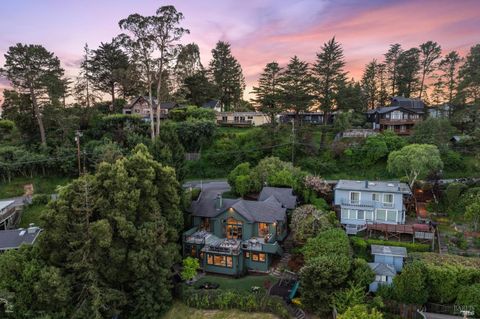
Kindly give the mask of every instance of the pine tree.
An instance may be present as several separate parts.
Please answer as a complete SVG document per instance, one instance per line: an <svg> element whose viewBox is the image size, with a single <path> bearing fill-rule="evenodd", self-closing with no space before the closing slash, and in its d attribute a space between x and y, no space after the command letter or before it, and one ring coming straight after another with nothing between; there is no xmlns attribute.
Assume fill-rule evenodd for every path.
<svg viewBox="0 0 480 319"><path fill-rule="evenodd" d="M400 44L396 43L396 44L391 45L389 50L385 55L385 62L387 74L387 78L390 83L391 90L390 94L392 97L398 94L398 85L399 69L398 71L399 65L399 58L403 50Z"/></svg>
<svg viewBox="0 0 480 319"><path fill-rule="evenodd" d="M441 47L436 42L428 41L420 45L420 55L421 77L419 99L423 99L423 94L426 89L425 81L431 73L435 70L436 66L435 62L441 55Z"/></svg>
<svg viewBox="0 0 480 319"><path fill-rule="evenodd" d="M284 110L292 110L295 114L296 121L298 122L298 117L299 113L308 111L312 104L314 98L313 93L313 88L314 80L310 72L308 63L300 60L297 56L294 56L281 74L280 83L281 90L280 99Z"/></svg>
<svg viewBox="0 0 480 319"><path fill-rule="evenodd" d="M257 106L260 111L270 115L271 121L270 121L272 125L276 125L275 124L276 115L281 112L280 97L281 88L280 85L280 75L281 69L277 62L269 62L265 67L262 74L261 74L258 82L258 86L253 88L253 93L257 96L253 101Z"/></svg>
<svg viewBox="0 0 480 319"><path fill-rule="evenodd" d="M10 47L5 55L5 63L3 71L16 90L22 93L29 94L35 116L40 134L41 144L45 147L47 142L43 120L43 105L46 101L52 103L52 90L62 82L62 78L64 71L60 66L60 61L54 54L48 51L42 45L26 45L18 43L14 46Z"/></svg>
<svg viewBox="0 0 480 319"><path fill-rule="evenodd" d="M465 103L469 103L478 105L480 102L480 44L474 45L476 46L471 47L469 52L465 59L465 63L461 67L459 71L459 77L460 79L458 87L459 93L461 100Z"/></svg>
<svg viewBox="0 0 480 319"><path fill-rule="evenodd" d="M386 64L382 63L377 65L377 71L378 69L377 75L378 91L378 104L381 106L387 105L386 104L388 100L387 83L387 71Z"/></svg>
<svg viewBox="0 0 480 319"><path fill-rule="evenodd" d="M366 100L368 109L372 109L376 107L378 100L378 85L377 81L378 77L378 65L375 59L373 61L369 62L366 66L362 77L361 84Z"/></svg>
<svg viewBox="0 0 480 319"><path fill-rule="evenodd" d="M458 72L459 64L461 63L462 59L455 50L447 54L439 63L439 69L442 73L440 78L443 83L443 87L447 89L446 93L446 99L450 104L453 103L454 96L456 95L456 91L458 83Z"/></svg>
<svg viewBox="0 0 480 319"><path fill-rule="evenodd" d="M89 73L89 65L91 58L91 51L86 43L84 47L84 52L83 59L80 65L80 72L76 79L73 90L73 95L78 104L88 107L93 106L100 98L91 82L91 77Z"/></svg>
<svg viewBox="0 0 480 319"><path fill-rule="evenodd" d="M227 111L239 106L242 99L243 92L245 88L245 81L240 64L232 54L229 43L221 41L220 40L212 51L212 59L210 62L210 72L213 82L217 89L217 94L225 109Z"/></svg>
<svg viewBox="0 0 480 319"><path fill-rule="evenodd" d="M193 76L198 73L203 71L203 66L200 59L200 51L198 45L194 43L190 43L180 47L179 52L176 58L175 66L174 70L175 78L175 86L174 90L177 91L177 96L180 91L185 81L185 79Z"/></svg>
<svg viewBox="0 0 480 319"><path fill-rule="evenodd" d="M321 47L321 52L317 53L316 62L313 68L313 72L316 80L316 90L317 98L321 108L324 112L326 119L335 106L335 99L339 91L339 87L345 86L346 76L344 69L345 64L343 50L340 43L336 42L334 37ZM324 121L326 125L328 121Z"/></svg>
<svg viewBox="0 0 480 319"><path fill-rule="evenodd" d="M404 51L399 55L397 63L398 63L398 78L397 82L398 88L398 95L404 96L408 98L412 96L417 92L419 84L419 72L421 68L420 63L420 50L417 48L411 48L411 49Z"/></svg>

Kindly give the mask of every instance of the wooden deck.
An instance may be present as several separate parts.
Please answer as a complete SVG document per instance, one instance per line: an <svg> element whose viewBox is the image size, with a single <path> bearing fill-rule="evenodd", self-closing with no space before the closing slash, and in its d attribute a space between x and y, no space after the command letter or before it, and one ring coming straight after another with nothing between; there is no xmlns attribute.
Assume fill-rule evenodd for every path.
<svg viewBox="0 0 480 319"><path fill-rule="evenodd" d="M367 224L366 231L369 237L375 232L380 233L384 236L386 240L394 238L398 239L400 241L402 235L412 235L412 241L419 240L426 240L431 241L435 236L435 230L431 228L428 224L405 224L401 225L389 224L375 223L373 224Z"/></svg>

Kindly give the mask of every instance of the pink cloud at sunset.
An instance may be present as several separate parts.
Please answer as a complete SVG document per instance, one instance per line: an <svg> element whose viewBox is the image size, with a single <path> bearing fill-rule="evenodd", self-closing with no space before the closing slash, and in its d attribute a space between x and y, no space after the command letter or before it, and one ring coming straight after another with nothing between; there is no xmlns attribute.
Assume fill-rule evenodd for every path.
<svg viewBox="0 0 480 319"><path fill-rule="evenodd" d="M265 64L274 60L284 65L294 54L311 63L323 43L334 36L343 44L349 76L359 80L364 65L374 58L381 60L389 45L397 42L407 49L429 40L441 43L444 53L455 49L464 55L471 46L480 41L480 1L408 0L404 1L304 0L258 0L236 1L232 0L196 1L181 0L168 2L148 0L144 1L69 1L51 0L41 1L26 0L3 3L0 17L0 66L4 63L3 55L10 46L18 42L42 44L60 58L68 76L76 76L83 46L86 42L93 48L117 35L120 31L117 24L119 20L135 12L146 15L151 14L161 5L172 4L185 15L184 25L192 32L182 40L186 43L195 42L200 46L203 64L207 66L211 55L210 51L218 40L231 42L233 53L242 65L247 84L247 97Z"/></svg>

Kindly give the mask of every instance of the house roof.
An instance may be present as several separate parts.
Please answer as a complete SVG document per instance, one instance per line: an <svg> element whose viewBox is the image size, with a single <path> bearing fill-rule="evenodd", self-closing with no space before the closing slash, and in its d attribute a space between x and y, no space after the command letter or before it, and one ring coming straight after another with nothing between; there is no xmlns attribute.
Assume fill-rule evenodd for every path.
<svg viewBox="0 0 480 319"><path fill-rule="evenodd" d="M368 263L369 266L375 273L377 275L389 276L392 277L396 275L396 272L394 268L390 265L382 263Z"/></svg>
<svg viewBox="0 0 480 319"><path fill-rule="evenodd" d="M16 201L10 200L3 200L1 201L0 202L0 211L8 207L14 203Z"/></svg>
<svg viewBox="0 0 480 319"><path fill-rule="evenodd" d="M366 181L344 180L339 180L334 189L345 190L364 191L396 193L411 194L411 191L408 185L404 183L393 181Z"/></svg>
<svg viewBox="0 0 480 319"><path fill-rule="evenodd" d="M422 100L415 98L409 98L398 96L391 98L391 105L394 106L399 106L416 109L422 109L426 106Z"/></svg>
<svg viewBox="0 0 480 319"><path fill-rule="evenodd" d="M265 200L270 197L273 196L284 206L288 209L294 209L296 206L297 196L293 195L293 191L292 188L265 187L264 187L261 192L259 196L258 200L261 201Z"/></svg>
<svg viewBox="0 0 480 319"><path fill-rule="evenodd" d="M367 111L367 114L375 114L373 113L383 114L391 112L397 110L401 110L405 112L415 113L419 114L423 114L424 113L422 110L418 109L414 109L401 106L390 106L386 107L379 107L375 109Z"/></svg>
<svg viewBox="0 0 480 319"><path fill-rule="evenodd" d="M41 229L37 227L29 227L28 229L24 229L6 230L0 231L0 251L12 249L17 249L23 244L33 244L36 239L41 231Z"/></svg>
<svg viewBox="0 0 480 319"><path fill-rule="evenodd" d="M192 202L190 209L194 216L203 217L215 217L220 214L231 208L250 222L262 222L273 223L280 220L285 220L286 216L286 211L288 207L295 207L296 200L296 196L292 195L292 190L284 188L276 188L270 187L265 193L262 189L263 197L257 201L255 201L240 199L222 199L222 206L218 208L216 206L216 199L200 197L199 201ZM281 196L281 200L277 198Z"/></svg>
<svg viewBox="0 0 480 319"><path fill-rule="evenodd" d="M147 96L139 96L132 101L132 102L124 107L125 109L129 109L131 108L137 103L141 100L148 101L149 101L149 97ZM178 103L174 102L161 102L160 105L161 109L171 109L175 107L179 106ZM152 98L153 100L153 108L156 108L158 103L156 98Z"/></svg>
<svg viewBox="0 0 480 319"><path fill-rule="evenodd" d="M382 255L395 256L406 257L407 255L407 251L405 247L386 246L380 245L371 245L371 251L372 255Z"/></svg>
<svg viewBox="0 0 480 319"><path fill-rule="evenodd" d="M203 103L202 107L205 108L210 108L212 109L219 106L220 101L215 99L213 99L208 101L204 103Z"/></svg>

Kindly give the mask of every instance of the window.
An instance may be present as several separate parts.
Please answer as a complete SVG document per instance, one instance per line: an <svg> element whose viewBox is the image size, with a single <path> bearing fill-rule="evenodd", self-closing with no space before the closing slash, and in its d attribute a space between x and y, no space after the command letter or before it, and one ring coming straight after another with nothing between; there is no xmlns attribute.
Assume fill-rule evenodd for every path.
<svg viewBox="0 0 480 319"><path fill-rule="evenodd" d="M403 113L399 111L395 111L391 113L391 119L397 120L402 119L403 115Z"/></svg>
<svg viewBox="0 0 480 319"><path fill-rule="evenodd" d="M265 223L258 223L258 236L261 237L265 237L268 233L269 235L269 224Z"/></svg>
<svg viewBox="0 0 480 319"><path fill-rule="evenodd" d="M197 255L197 251L196 247L197 249L196 245L191 245L191 249L190 254L192 257L196 257Z"/></svg>
<svg viewBox="0 0 480 319"><path fill-rule="evenodd" d="M250 252L246 251L244 253L244 257L248 259L250 258Z"/></svg>
<svg viewBox="0 0 480 319"><path fill-rule="evenodd" d="M280 236L283 232L283 222L279 221L278 223L277 221L276 228L276 232L277 236Z"/></svg>
<svg viewBox="0 0 480 319"><path fill-rule="evenodd" d="M362 220L366 219L365 218L365 212L362 210L358 210L357 213L357 219Z"/></svg>
<svg viewBox="0 0 480 319"><path fill-rule="evenodd" d="M227 122L228 121L228 117L226 116L222 116L222 120L223 122Z"/></svg>
<svg viewBox="0 0 480 319"><path fill-rule="evenodd" d="M386 210L380 209L379 208L376 212L376 220L385 221L386 219Z"/></svg>
<svg viewBox="0 0 480 319"><path fill-rule="evenodd" d="M387 280L387 276L383 275L377 275L376 274L375 281L380 282L386 282Z"/></svg>
<svg viewBox="0 0 480 319"><path fill-rule="evenodd" d="M387 221L392 222L396 222L397 220L397 211L393 210L388 210L387 213Z"/></svg>
<svg viewBox="0 0 480 319"><path fill-rule="evenodd" d="M349 219L357 219L357 210L349 210Z"/></svg>
<svg viewBox="0 0 480 319"><path fill-rule="evenodd" d="M366 217L364 218L367 220L373 220L373 211L366 211L365 214Z"/></svg>
<svg viewBox="0 0 480 319"><path fill-rule="evenodd" d="M211 254L207 254L207 264L210 265L218 266L223 267L227 267L232 268L233 266L233 257L231 256L219 255Z"/></svg>
<svg viewBox="0 0 480 319"><path fill-rule="evenodd" d="M380 194L378 193L372 193L372 201L376 202L380 202L381 201L380 196Z"/></svg>
<svg viewBox="0 0 480 319"><path fill-rule="evenodd" d="M393 194L384 194L383 197L383 202L386 207L393 207Z"/></svg>
<svg viewBox="0 0 480 319"><path fill-rule="evenodd" d="M248 116L246 117L250 120L253 120L253 116Z"/></svg>
<svg viewBox="0 0 480 319"><path fill-rule="evenodd" d="M264 253L253 253L251 254L252 258L252 261L261 262L265 262L266 258L266 257Z"/></svg>
<svg viewBox="0 0 480 319"><path fill-rule="evenodd" d="M240 122L245 122L245 117L243 116L240 117Z"/></svg>
<svg viewBox="0 0 480 319"><path fill-rule="evenodd" d="M350 192L350 203L353 204L358 204L360 201L360 193L358 192Z"/></svg>
<svg viewBox="0 0 480 319"><path fill-rule="evenodd" d="M348 219L349 214L349 210L343 209L341 211L341 218L344 219Z"/></svg>
<svg viewBox="0 0 480 319"><path fill-rule="evenodd" d="M243 223L233 218L229 218L227 219L226 232L226 237L229 239L241 239L242 237L242 227Z"/></svg>
<svg viewBox="0 0 480 319"><path fill-rule="evenodd" d="M204 217L202 218L201 219L200 228L207 231L210 231L210 218Z"/></svg>

